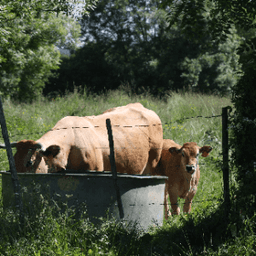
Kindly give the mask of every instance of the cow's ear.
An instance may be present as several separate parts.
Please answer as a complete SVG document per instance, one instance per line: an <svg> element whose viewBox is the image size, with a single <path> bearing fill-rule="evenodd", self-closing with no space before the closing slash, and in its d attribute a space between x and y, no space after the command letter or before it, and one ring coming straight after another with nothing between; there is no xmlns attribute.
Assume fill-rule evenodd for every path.
<svg viewBox="0 0 256 256"><path fill-rule="evenodd" d="M50 157L49 156L55 157L58 153L59 155L60 149L61 148L57 145L53 145L49 146L46 150L42 152L44 156Z"/></svg>
<svg viewBox="0 0 256 256"><path fill-rule="evenodd" d="M172 153L177 154L181 152L181 149L180 149L176 147L171 147L170 149L169 147L169 152Z"/></svg>
<svg viewBox="0 0 256 256"><path fill-rule="evenodd" d="M212 147L208 146L204 146L200 148L199 152L203 154L202 155L203 157L207 157L211 151L212 149Z"/></svg>

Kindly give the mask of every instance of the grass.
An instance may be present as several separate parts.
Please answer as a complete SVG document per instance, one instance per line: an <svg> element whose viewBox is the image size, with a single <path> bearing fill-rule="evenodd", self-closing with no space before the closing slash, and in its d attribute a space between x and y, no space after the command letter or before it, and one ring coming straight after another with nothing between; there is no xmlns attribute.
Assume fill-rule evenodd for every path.
<svg viewBox="0 0 256 256"><path fill-rule="evenodd" d="M38 101L31 104L18 104L8 100L4 101L4 108L7 125L11 141L18 141L24 139L38 139L64 116L71 115L86 116L97 115L110 108L127 104L133 102L140 102L147 108L154 110L162 120L164 133L164 138L172 139L180 144L190 141L197 142L200 146L211 145L214 149L207 158L200 158L201 177L192 208L192 213L173 216L160 227L154 228L148 233L144 233L135 228L127 229L121 222L117 223L113 220L104 220L102 224L96 225L90 223L86 215L78 221L74 218L71 209L57 216L52 213L56 210L43 199L41 203L44 211L36 215L26 216L24 227L21 230L16 213L0 210L0 255L156 255L255 255L255 246L256 242L254 230L251 226L255 226L255 218L247 219L240 214L237 219L244 224L243 228L237 229L235 220L228 226L223 222L222 197L223 189L221 167L221 117L205 118L191 118L201 116L206 117L220 115L222 108L232 104L230 99L210 95L196 94L187 92L173 93L164 100L156 99L149 95L132 95L124 90L119 90L100 96L90 96L76 92L62 97L46 98L42 97ZM9 170L8 163L5 150L0 150L0 170ZM179 200L181 207L184 200ZM0 137L0 143L4 142ZM226 230L232 230L231 234Z"/></svg>

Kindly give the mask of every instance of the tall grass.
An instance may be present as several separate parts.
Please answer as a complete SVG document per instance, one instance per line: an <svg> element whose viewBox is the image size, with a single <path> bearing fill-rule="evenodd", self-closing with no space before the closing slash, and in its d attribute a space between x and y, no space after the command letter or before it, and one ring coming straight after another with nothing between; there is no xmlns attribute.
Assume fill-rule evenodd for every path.
<svg viewBox="0 0 256 256"><path fill-rule="evenodd" d="M247 255L255 253L255 237L252 229L247 232L249 246L247 246L242 231L235 231L237 238L231 239L222 244L225 239L225 228L221 229L222 214L221 207L222 199L221 148L221 117L202 118L220 115L222 108L232 104L230 99L209 95L197 94L188 92L172 93L163 100L154 98L150 95L132 95L124 90L119 90L100 96L94 96L75 92L62 97L47 98L43 97L33 104L18 104L7 100L3 103L7 125L11 141L18 141L24 139L37 139L54 126L58 120L65 116L72 115L84 116L97 115L110 108L127 104L133 102L140 102L147 108L154 110L160 116L163 126L164 138L172 139L181 145L186 142L193 141L200 145L211 145L213 150L207 158L200 157L201 177L199 183L198 190L193 202L191 214L183 214L170 217L168 221L164 221L163 227L153 228L147 235L135 229L126 229L122 223L117 223L113 220L106 220L97 226L89 222L86 216L78 221L74 218L71 211L55 216L51 207L44 202L45 211L35 216L26 216L25 226L21 229L18 223L17 216L13 213L0 210L0 254L5 255L229 255L233 252L239 253L240 251L235 249L235 245L240 244L240 250ZM5 150L0 150L0 170L9 170L8 163ZM255 219L246 221L253 224ZM184 200L179 200L181 207ZM1 137L0 142L4 142ZM199 116L204 117L193 118Z"/></svg>

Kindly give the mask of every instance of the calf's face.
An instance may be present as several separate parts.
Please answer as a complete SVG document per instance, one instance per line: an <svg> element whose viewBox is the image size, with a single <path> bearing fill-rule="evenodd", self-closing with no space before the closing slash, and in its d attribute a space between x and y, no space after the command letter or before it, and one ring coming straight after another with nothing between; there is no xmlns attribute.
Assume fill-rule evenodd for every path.
<svg viewBox="0 0 256 256"><path fill-rule="evenodd" d="M192 175L196 171L199 164L199 157L201 153L203 157L207 157L209 153L212 149L212 147L208 146L199 147L195 142L189 142L184 144L181 148L173 147L169 148L169 152L174 155L176 155L180 157L180 163L182 170L186 170L186 172Z"/></svg>

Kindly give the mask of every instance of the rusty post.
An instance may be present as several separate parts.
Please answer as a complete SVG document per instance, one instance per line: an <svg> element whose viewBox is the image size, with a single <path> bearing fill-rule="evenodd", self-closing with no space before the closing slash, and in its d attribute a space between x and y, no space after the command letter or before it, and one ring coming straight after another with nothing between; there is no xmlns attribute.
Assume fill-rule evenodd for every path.
<svg viewBox="0 0 256 256"><path fill-rule="evenodd" d="M22 225L24 221L23 205L20 190L20 186L14 160L12 151L10 143L7 129L6 124L3 108L1 98L0 96L0 120L2 131L2 133L7 151L7 155L8 157L11 175L14 189L14 193L16 205L16 208L20 210L20 219Z"/></svg>
<svg viewBox="0 0 256 256"><path fill-rule="evenodd" d="M113 136L112 132L111 123L110 119L106 119L106 123L108 134L109 143L110 151L110 155L109 155L111 166L112 174L114 183L114 187L116 192L116 196L119 210L119 215L121 220L124 216L123 207L121 199L120 191L117 182L117 176L115 160L114 151L114 145Z"/></svg>

